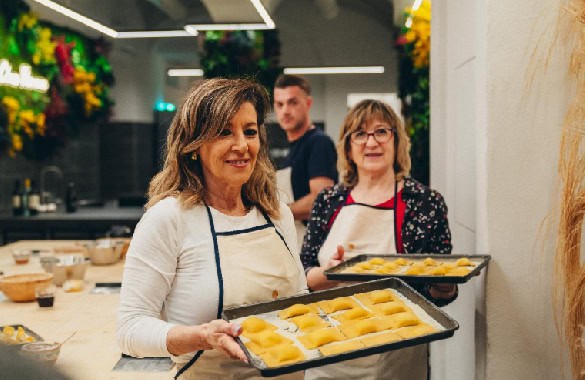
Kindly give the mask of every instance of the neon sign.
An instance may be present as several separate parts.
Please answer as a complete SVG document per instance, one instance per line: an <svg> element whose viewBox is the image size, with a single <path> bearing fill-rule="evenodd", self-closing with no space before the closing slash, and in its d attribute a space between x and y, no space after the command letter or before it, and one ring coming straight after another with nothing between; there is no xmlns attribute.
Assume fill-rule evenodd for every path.
<svg viewBox="0 0 585 380"><path fill-rule="evenodd" d="M27 64L20 64L18 72L13 72L11 64L5 59L0 59L0 86L4 85L19 88L44 92L48 90L49 86L49 82L46 78L33 76L31 66Z"/></svg>

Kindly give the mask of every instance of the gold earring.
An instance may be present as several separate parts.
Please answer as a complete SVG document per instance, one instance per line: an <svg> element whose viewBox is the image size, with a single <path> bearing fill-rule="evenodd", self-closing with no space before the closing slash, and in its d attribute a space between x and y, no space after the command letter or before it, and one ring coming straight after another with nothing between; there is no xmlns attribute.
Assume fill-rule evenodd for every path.
<svg viewBox="0 0 585 380"><path fill-rule="evenodd" d="M195 161L198 159L198 156L196 152L193 152L191 156L191 158L194 162Z"/></svg>

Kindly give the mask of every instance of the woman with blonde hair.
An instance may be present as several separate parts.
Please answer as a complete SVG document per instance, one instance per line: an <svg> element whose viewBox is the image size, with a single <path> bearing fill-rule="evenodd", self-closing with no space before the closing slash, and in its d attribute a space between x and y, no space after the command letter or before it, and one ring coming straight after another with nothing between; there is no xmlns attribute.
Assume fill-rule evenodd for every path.
<svg viewBox="0 0 585 380"><path fill-rule="evenodd" d="M327 280L322 272L361 252L375 254L418 253L450 253L452 247L445 202L439 193L408 177L411 165L409 153L410 141L400 120L390 106L377 100L363 100L350 109L343 124L338 145L338 161L342 182L321 192L315 200L301 252L301 256L310 290L319 290L339 286L338 282ZM346 377L365 379L427 379L427 345L422 345L309 370L306 379L333 379ZM416 289L438 305L445 305L457 297L457 286L450 284L434 284Z"/></svg>
<svg viewBox="0 0 585 380"><path fill-rule="evenodd" d="M277 200L274 169L269 160L264 122L269 105L266 91L256 83L241 79L209 79L192 87L175 117L168 132L164 168L151 180L147 210L137 227L126 259L117 327L117 340L123 352L132 356L170 356L177 364L179 378L215 379L248 378L260 377L259 372L245 363L246 357L234 338L240 334L242 327L220 320L223 308L272 300L306 291L306 283L296 248L296 239L293 216L289 209ZM301 378L302 374L296 373L285 378Z"/></svg>

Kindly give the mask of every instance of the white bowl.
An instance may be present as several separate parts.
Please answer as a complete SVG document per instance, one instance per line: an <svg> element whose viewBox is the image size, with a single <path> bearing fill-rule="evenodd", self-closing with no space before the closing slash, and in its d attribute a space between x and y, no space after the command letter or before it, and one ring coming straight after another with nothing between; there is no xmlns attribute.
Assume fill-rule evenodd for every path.
<svg viewBox="0 0 585 380"><path fill-rule="evenodd" d="M61 344L57 342L45 341L39 341L41 342L36 342L24 344L21 349L21 352L25 355L39 361L49 364L54 364L59 356Z"/></svg>

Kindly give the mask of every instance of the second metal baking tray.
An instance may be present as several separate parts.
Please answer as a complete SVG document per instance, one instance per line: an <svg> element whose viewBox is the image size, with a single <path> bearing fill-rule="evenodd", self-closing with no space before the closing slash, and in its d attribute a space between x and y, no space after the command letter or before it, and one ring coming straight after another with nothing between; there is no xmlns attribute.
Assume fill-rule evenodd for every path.
<svg viewBox="0 0 585 380"><path fill-rule="evenodd" d="M399 278L410 283L465 283L478 274L487 264L491 257L490 255L472 255L430 254L421 253L417 254L390 254L386 255L378 254L360 254L336 266L326 270L324 273L328 280L347 281L368 281L372 280L392 277ZM421 260L428 257L439 261L454 262L461 258L466 258L479 264L465 276L442 276L420 275L392 274L364 273L343 273L344 270L358 263L370 260L374 258L382 258L388 260L400 258L416 260Z"/></svg>
<svg viewBox="0 0 585 380"><path fill-rule="evenodd" d="M229 321L244 317L282 310L298 303L308 304L323 300L327 300L380 289L394 289L418 306L440 325L444 328L444 330L423 336L357 350L329 356L323 356L287 365L276 367L269 367L262 361L252 356L242 341L238 338L238 343L244 351L250 364L259 370L262 376L271 377L357 358L426 343L451 337L459 327L458 323L448 315L423 297L402 280L395 278L389 278L311 293L258 304L238 307L224 310L222 314L223 319Z"/></svg>

